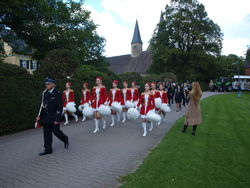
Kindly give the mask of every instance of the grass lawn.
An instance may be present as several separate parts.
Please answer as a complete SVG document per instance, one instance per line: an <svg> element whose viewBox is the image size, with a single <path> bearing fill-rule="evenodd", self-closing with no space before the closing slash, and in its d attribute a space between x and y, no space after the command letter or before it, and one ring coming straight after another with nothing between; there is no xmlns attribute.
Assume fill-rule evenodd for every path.
<svg viewBox="0 0 250 188"><path fill-rule="evenodd" d="M202 109L203 123L198 127L196 136L191 136L191 128L189 127L187 133L182 133L183 124L184 118L179 119L160 144L145 159L143 164L133 173L121 178L122 188L177 188L250 188L250 93L243 93L242 97L237 99L235 93L213 96L202 100Z"/></svg>

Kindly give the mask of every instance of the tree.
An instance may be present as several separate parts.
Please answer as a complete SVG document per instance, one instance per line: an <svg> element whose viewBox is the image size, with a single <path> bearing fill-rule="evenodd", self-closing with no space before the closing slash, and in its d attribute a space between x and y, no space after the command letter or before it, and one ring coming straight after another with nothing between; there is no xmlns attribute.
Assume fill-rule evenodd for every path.
<svg viewBox="0 0 250 188"><path fill-rule="evenodd" d="M0 20L1 28L9 28L14 31L16 35L22 39L30 46L34 49L34 57L38 60L43 59L51 50L58 49L68 49L76 52L75 54L82 64L92 63L95 65L100 65L103 61L102 53L104 46L104 39L96 34L96 26L90 18L90 12L84 9L83 9L81 0L77 2L72 0L9 0L9 1L0 1Z"/></svg>
<svg viewBox="0 0 250 188"><path fill-rule="evenodd" d="M150 73L172 72L177 75L179 81L190 80L206 81L214 77L218 76L219 66L215 64L216 57L220 54L222 46L222 34L219 26L209 19L205 10L205 7L196 0L171 0L170 5L166 5L165 11L161 15L160 23L158 25L151 40L151 46L153 57L153 63L150 68Z"/></svg>
<svg viewBox="0 0 250 188"><path fill-rule="evenodd" d="M233 54L229 54L228 56L221 56L217 58L217 62L220 67L221 72L220 73L221 76L232 77L233 75L237 75L240 74L240 75L244 74L244 60L243 58Z"/></svg>
<svg viewBox="0 0 250 188"><path fill-rule="evenodd" d="M54 50L50 52L49 53L41 62L42 66L39 68L38 72L44 77L49 77L57 79L63 79L68 77L72 77L77 67L79 67L79 61L75 54L75 53L76 52L65 49L60 49L58 50Z"/></svg>
<svg viewBox="0 0 250 188"><path fill-rule="evenodd" d="M162 45L166 46L169 48L175 48L179 49L184 52L197 51L203 51L208 54L219 55L221 51L222 47L222 35L220 27L216 24L210 19L208 17L204 6L196 0L171 0L170 5L166 5L165 11L166 12L162 13L161 20L158 26L158 30L156 30L155 35L152 41L153 43L153 47L157 48L157 46Z"/></svg>
<svg viewBox="0 0 250 188"><path fill-rule="evenodd" d="M250 47L248 47L246 55L246 63L249 64L250 64Z"/></svg>

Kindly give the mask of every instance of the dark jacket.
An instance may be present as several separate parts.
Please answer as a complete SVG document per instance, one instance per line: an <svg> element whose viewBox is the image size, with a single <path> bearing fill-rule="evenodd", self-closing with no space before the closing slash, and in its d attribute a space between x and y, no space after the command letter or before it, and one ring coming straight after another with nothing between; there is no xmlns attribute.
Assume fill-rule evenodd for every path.
<svg viewBox="0 0 250 188"><path fill-rule="evenodd" d="M60 122L62 118L63 105L62 101L62 97L61 93L54 88L52 92L47 91L44 93L44 97L43 106L41 112L40 118L41 120L40 124L46 123L50 124L54 122L55 121Z"/></svg>

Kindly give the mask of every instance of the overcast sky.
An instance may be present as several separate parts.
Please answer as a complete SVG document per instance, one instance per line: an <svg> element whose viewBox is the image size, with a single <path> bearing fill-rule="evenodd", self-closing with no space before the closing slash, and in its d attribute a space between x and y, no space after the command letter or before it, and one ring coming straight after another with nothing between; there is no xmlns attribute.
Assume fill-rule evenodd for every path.
<svg viewBox="0 0 250 188"><path fill-rule="evenodd" d="M170 2L170 0L85 0L84 8L91 11L91 16L94 22L99 25L97 32L106 39L105 56L113 56L126 54L130 54L130 45L132 38L135 22L138 19L141 35L143 42L143 49L146 50L149 41L158 22L159 22L161 10L164 10L166 4ZM228 55L228 54L233 53L242 56L246 53L247 45L250 45L250 0L199 0L205 7L209 17L220 26L224 35L222 54Z"/></svg>

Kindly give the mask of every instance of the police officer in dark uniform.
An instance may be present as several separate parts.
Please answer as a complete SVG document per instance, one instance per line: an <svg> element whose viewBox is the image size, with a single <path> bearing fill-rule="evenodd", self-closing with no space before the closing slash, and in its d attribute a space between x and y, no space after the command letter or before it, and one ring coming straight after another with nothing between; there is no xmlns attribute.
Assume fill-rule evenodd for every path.
<svg viewBox="0 0 250 188"><path fill-rule="evenodd" d="M40 155L40 156L53 153L52 152L52 132L59 139L64 143L65 150L66 149L67 149L69 145L68 137L60 130L60 122L62 118L62 112L63 108L62 99L61 93L55 89L55 81L52 79L47 78L46 81L46 89L43 94L43 99L41 107L41 111L37 117L37 121L43 126L44 140L44 148L45 148L44 152L38 154Z"/></svg>

